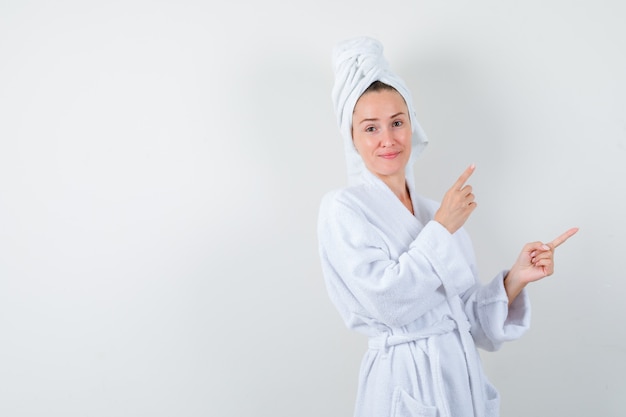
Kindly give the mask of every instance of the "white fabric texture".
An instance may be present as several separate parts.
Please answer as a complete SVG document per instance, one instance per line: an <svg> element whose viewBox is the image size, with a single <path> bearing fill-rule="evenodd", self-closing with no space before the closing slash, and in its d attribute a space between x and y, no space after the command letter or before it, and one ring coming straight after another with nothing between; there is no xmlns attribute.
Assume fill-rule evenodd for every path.
<svg viewBox="0 0 626 417"><path fill-rule="evenodd" d="M494 417L499 415L499 396L484 374L477 349L496 350L505 342L520 337L530 325L530 306L526 291L522 292L510 306L503 284L505 270L486 284L481 284L478 278L474 253L469 237L463 228L452 235L433 218L439 204L410 191L415 214L409 211L382 180L348 157L349 171L353 177L347 187L329 192L321 202L318 221L318 238L322 269L329 296L347 326L369 337L369 348L362 361L354 417ZM338 75L364 73L385 75L385 80L369 74L367 81L353 83L354 91L362 91L377 78L398 88L397 78L392 75L387 64L379 56L377 61L368 63L368 70L362 70L358 59L352 62L357 68L343 68ZM358 95L350 92L345 81L340 92L333 92L333 98L340 95L353 98L335 99L340 127L345 130ZM355 55L346 49L345 42L339 49L345 57ZM418 147L426 144L420 132L416 143ZM378 44L365 39L368 46Z"/></svg>
<svg viewBox="0 0 626 417"><path fill-rule="evenodd" d="M352 140L352 117L355 105L362 94L374 81L380 81L393 87L403 96L408 108L413 133L411 158L407 166L406 174L409 190L413 190L414 180L412 167L415 159L427 144L428 140L423 130L418 122L411 94L404 81L391 70L383 54L383 46L378 40L368 37L358 37L343 41L336 45L333 51L333 65L335 77L335 81L332 92L332 98L339 128L344 141L349 184L356 185L361 179L361 174L365 168L363 161L354 147Z"/></svg>

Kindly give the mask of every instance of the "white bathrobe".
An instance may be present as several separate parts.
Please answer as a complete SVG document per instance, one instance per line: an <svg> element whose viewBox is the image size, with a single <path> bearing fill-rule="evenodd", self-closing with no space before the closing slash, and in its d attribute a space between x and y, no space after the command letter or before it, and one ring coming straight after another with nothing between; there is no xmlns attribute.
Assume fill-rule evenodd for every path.
<svg viewBox="0 0 626 417"><path fill-rule="evenodd" d="M527 295L524 290L510 306L503 285L505 270L485 286L478 280L473 250L469 237L462 228L452 235L440 224L432 219L439 204L411 193L415 214L411 214L385 184L370 172L364 171L361 184L331 192L324 197L320 209L318 229L321 261L329 295L348 327L369 336L369 349L362 362L355 417L436 417L491 417L499 415L499 395L484 375L476 346L492 351L499 348L503 342L517 338L528 328L530 312Z"/></svg>
<svg viewBox="0 0 626 417"><path fill-rule="evenodd" d="M419 124L410 93L404 81L392 71L384 57L382 44L374 38L360 37L340 42L334 49L335 84L332 95L338 123L344 142L349 183L348 187L328 193L322 200L319 214L318 233L321 262L329 295L348 327L369 336L369 349L362 362L355 417L493 417L499 415L499 396L484 375L476 346L492 351L498 349L503 342L517 338L527 329L530 318L530 308L526 291L522 291L509 308L503 284L505 270L484 286L478 279L473 249L468 235L462 228L452 235L433 218L439 204L418 196L414 187L413 162L429 141ZM357 99L375 79L391 85L402 95L408 107L413 135L410 160L405 169L406 182L412 199L415 215L411 214L385 183L367 170L352 142L352 115Z"/></svg>

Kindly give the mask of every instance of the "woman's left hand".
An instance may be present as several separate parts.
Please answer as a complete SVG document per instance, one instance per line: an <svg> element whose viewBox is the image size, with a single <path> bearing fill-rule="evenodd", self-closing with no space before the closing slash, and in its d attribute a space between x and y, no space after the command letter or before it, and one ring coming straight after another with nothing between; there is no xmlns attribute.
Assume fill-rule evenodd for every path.
<svg viewBox="0 0 626 417"><path fill-rule="evenodd" d="M518 258L505 279L505 288L509 297L509 304L527 284L536 281L553 274L554 270L554 250L577 232L579 228L571 228L560 236L548 243L536 242L526 244L522 250Z"/></svg>

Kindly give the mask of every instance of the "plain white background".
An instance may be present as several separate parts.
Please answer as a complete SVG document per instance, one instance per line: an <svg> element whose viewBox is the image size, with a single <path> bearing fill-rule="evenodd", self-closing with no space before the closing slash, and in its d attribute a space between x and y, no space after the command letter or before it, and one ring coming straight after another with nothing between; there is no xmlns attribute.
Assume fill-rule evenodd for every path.
<svg viewBox="0 0 626 417"><path fill-rule="evenodd" d="M623 416L626 368L624 243L626 202L623 183L626 173L626 13L621 1L340 1L247 1L233 2L172 1L0 1L0 414L4 417L45 416L351 416L359 366L367 341L346 330L327 297L317 257L316 216L322 194L346 183L342 149L329 95L332 87L331 48L337 41L357 35L371 35L382 40L388 60L413 91L420 120L432 143L416 162L417 186L423 194L438 200L467 165L478 164L472 181L479 206L468 222L484 281L511 265L525 241L552 239L572 225L581 231L557 251L555 276L532 286L533 323L525 338L483 356L488 375L501 391L503 416Z"/></svg>

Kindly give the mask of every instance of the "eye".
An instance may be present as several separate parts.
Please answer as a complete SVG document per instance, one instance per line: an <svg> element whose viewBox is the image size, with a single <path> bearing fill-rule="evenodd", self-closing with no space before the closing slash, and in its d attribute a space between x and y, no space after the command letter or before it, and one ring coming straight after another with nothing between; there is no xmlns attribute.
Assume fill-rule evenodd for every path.
<svg viewBox="0 0 626 417"><path fill-rule="evenodd" d="M377 129L373 126L368 126L365 128L365 132L375 132L376 130Z"/></svg>
<svg viewBox="0 0 626 417"><path fill-rule="evenodd" d="M403 122L399 120L395 121L394 121L392 125L394 127L401 127L403 124Z"/></svg>

